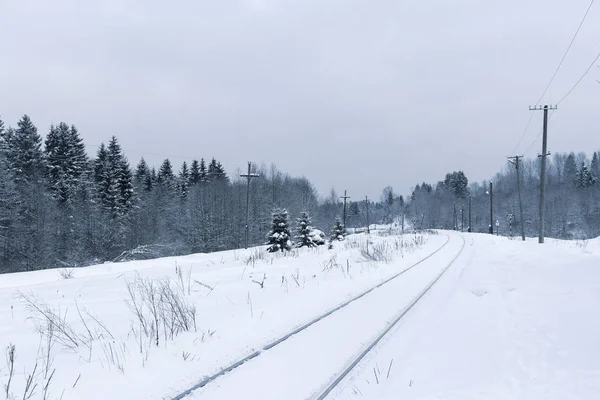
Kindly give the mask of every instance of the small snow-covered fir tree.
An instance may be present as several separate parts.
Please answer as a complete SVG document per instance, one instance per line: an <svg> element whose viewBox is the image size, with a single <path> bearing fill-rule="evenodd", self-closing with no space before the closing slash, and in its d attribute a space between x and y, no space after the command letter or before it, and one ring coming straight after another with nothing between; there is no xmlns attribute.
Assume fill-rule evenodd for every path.
<svg viewBox="0 0 600 400"><path fill-rule="evenodd" d="M343 241L345 238L345 229L343 225L343 224L339 218L336 218L334 225L332 229L330 239L332 242L335 241Z"/></svg>
<svg viewBox="0 0 600 400"><path fill-rule="evenodd" d="M312 234L313 229L311 225L311 220L308 212L302 212L300 218L298 218L298 223L296 241L296 247L316 247L316 243L313 241Z"/></svg>
<svg viewBox="0 0 600 400"><path fill-rule="evenodd" d="M268 236L268 240L267 245L269 245L268 250L270 252L275 252L279 251L290 250L292 245L290 237L291 237L288 224L288 212L284 209L276 209L272 214L272 229Z"/></svg>

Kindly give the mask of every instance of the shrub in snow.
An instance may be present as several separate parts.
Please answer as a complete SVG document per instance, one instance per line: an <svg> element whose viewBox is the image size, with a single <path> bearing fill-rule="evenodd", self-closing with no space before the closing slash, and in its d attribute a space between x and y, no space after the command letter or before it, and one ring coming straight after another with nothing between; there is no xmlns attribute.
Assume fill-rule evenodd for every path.
<svg viewBox="0 0 600 400"><path fill-rule="evenodd" d="M272 215L272 229L269 234L267 243L269 252L275 252L279 251L290 250L292 245L290 238L291 237L288 224L288 212L284 209L276 209Z"/></svg>
<svg viewBox="0 0 600 400"><path fill-rule="evenodd" d="M345 237L345 230L343 225L339 218L336 218L335 223L332 229L330 239L332 242L335 241L343 241Z"/></svg>
<svg viewBox="0 0 600 400"><path fill-rule="evenodd" d="M314 247L317 245L313 240L313 229L311 225L311 220L308 212L302 212L300 218L298 218L298 224L296 240L296 247Z"/></svg>
<svg viewBox="0 0 600 400"><path fill-rule="evenodd" d="M326 243L326 237L325 233L320 230L316 229L312 229L311 233L311 237L314 244L318 246L323 245Z"/></svg>

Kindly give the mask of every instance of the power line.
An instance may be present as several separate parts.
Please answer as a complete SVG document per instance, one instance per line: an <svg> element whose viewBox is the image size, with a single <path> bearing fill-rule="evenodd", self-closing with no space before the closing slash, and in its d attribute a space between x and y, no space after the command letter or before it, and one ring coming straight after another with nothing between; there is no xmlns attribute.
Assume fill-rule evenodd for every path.
<svg viewBox="0 0 600 400"><path fill-rule="evenodd" d="M560 61L547 85L537 101L536 101L535 105L539 104L547 92L553 82L564 62L571 49L574 42L584 23L595 0L591 0L591 1L572 38ZM533 118L534 112L532 111L528 121L522 133L517 145L512 153L516 153L518 149L526 135L531 124ZM556 104L558 105L564 98ZM565 96L566 97L574 88ZM589 68L586 73L589 72ZM537 142L537 136L536 139Z"/></svg>
<svg viewBox="0 0 600 400"><path fill-rule="evenodd" d="M554 72L550 80L544 90L542 94L536 103L537 106L543 98L556 76L563 64L577 36L580 30L588 15L591 8L595 1L596 0L591 0L591 1L577 29L566 50L562 58Z"/></svg>
<svg viewBox="0 0 600 400"><path fill-rule="evenodd" d="M521 144L531 124L533 117L535 113L532 111L530 115L529 119L523 131L515 149L513 152L516 153L516 152Z"/></svg>
<svg viewBox="0 0 600 400"><path fill-rule="evenodd" d="M586 70L572 88L557 102L557 106L559 104L569 96L575 89L583 79L585 77L600 58L600 53L598 53L598 54Z"/></svg>

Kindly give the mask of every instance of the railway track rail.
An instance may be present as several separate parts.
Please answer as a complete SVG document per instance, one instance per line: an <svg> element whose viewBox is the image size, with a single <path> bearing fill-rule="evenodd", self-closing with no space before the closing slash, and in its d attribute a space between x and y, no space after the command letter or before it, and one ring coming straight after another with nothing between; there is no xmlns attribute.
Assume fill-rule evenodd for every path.
<svg viewBox="0 0 600 400"><path fill-rule="evenodd" d="M311 327L332 317L350 305L356 303L378 289L388 285L433 257L445 248L450 241L450 236L444 233L447 238L443 245L422 259L406 268L380 283L368 289L326 312L319 315L298 327L263 346L259 349L222 368L217 372L204 378L193 386L171 398L171 400L182 400L202 388L218 380L222 377L254 361L264 354L286 342L291 338L307 330ZM329 383L317 397L312 396L311 399L325 399L328 395L360 362L377 344L418 302L433 286L458 257L464 247L464 239L461 235L463 243L459 252L452 260L418 296L409 303L401 312L372 343L354 359L346 369L337 375L334 380Z"/></svg>

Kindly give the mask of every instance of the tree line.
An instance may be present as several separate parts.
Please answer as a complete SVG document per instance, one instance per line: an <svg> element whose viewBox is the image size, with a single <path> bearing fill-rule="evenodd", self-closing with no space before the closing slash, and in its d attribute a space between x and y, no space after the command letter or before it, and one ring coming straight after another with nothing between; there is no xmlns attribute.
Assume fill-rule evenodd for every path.
<svg viewBox="0 0 600 400"><path fill-rule="evenodd" d="M593 151L590 158L584 153L558 153L547 159L545 222L547 236L564 239L582 239L600 236L600 151ZM412 192L408 211L413 222L418 227L431 228L460 229L463 221L465 232L468 227L468 205L470 197L472 205L472 231L477 232L488 232L490 221L490 206L489 181L478 182L470 184L463 171L457 171L446 175L445 179L434 184L424 183L416 185ZM504 235L519 234L520 228L519 206L516 168L508 163L505 168L492 178L493 188L494 226L495 221L499 221L499 233ZM523 159L520 168L523 204L523 220L526 236L537 236L539 224L539 199L541 159Z"/></svg>
<svg viewBox="0 0 600 400"><path fill-rule="evenodd" d="M237 176L229 177L221 163L213 158L207 161L201 158L176 167L166 158L158 168L150 166L143 158L132 168L116 137L101 145L93 157L88 156L82 137L76 127L63 122L51 126L44 139L28 115L24 115L14 128L6 126L0 118L0 272L20 271L63 266L80 266L103 262L217 251L243 247L245 238L246 196L247 182ZM254 172L260 173L260 178L252 180L250 187L250 205L249 241L251 245L265 244L271 227L273 209L286 209L292 218L300 217L302 212L309 212L316 228L329 233L336 217L342 216L342 205L334 189L328 198L320 199L313 185L304 177L292 177L280 171L275 166L253 165ZM365 226L366 203L357 201L347 204L347 226ZM390 205L378 201L369 203L372 222L390 218Z"/></svg>

